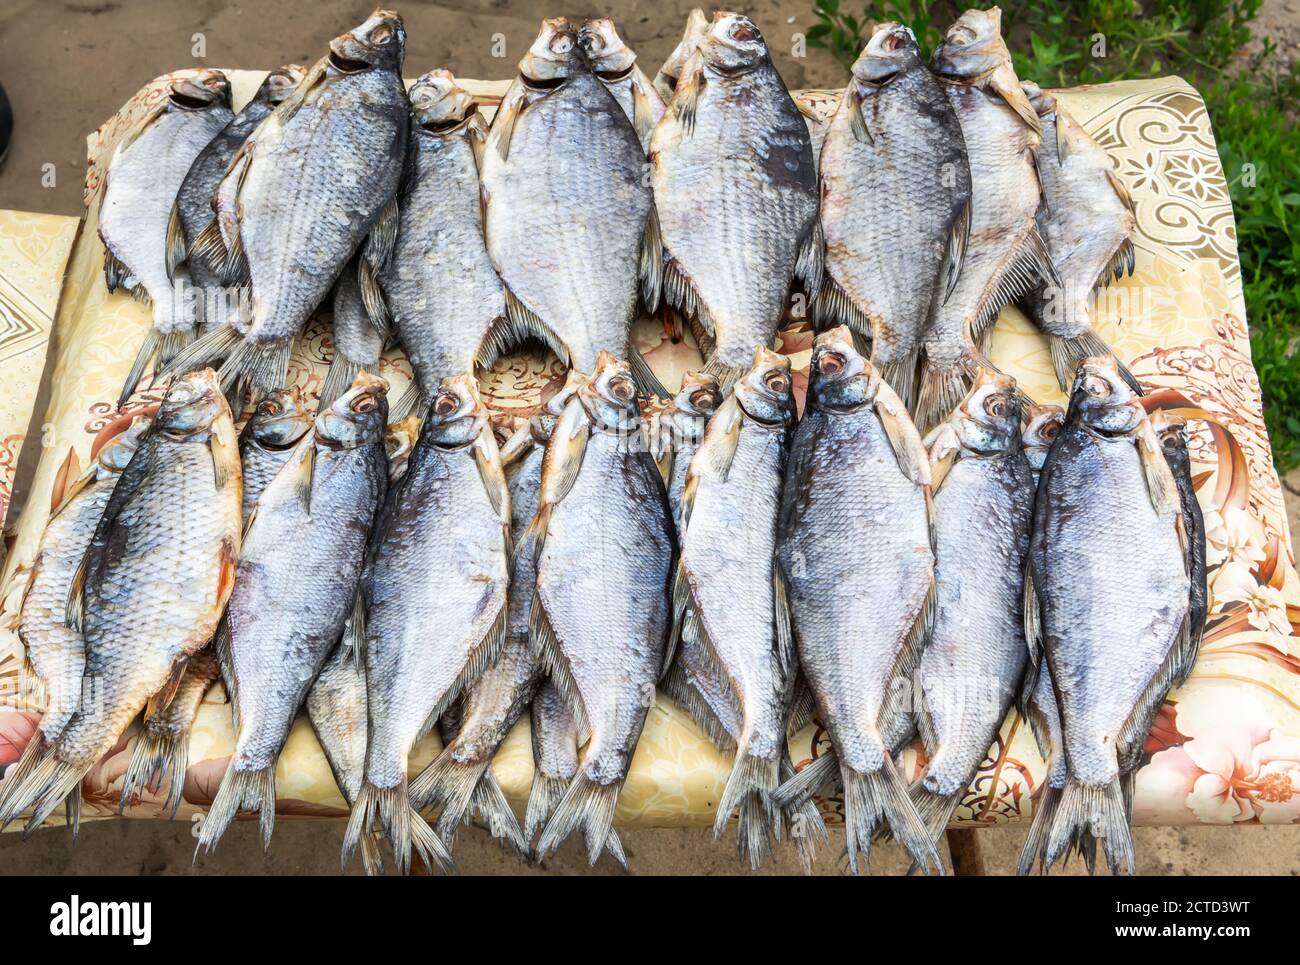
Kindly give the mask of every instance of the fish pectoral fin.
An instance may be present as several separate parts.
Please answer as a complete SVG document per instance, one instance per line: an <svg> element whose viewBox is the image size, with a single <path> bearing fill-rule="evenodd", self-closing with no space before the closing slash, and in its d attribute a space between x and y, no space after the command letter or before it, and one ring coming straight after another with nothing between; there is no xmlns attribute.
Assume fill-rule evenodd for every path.
<svg viewBox="0 0 1300 965"><path fill-rule="evenodd" d="M82 633L84 618L84 595L90 558L93 547L93 541L92 546L87 548L74 572L66 595L64 621L65 626L78 632Z"/></svg>
<svg viewBox="0 0 1300 965"><path fill-rule="evenodd" d="M536 443L533 437L530 425L526 422L512 433L505 443L499 447L500 464L504 472L531 452Z"/></svg>
<svg viewBox="0 0 1300 965"><path fill-rule="evenodd" d="M888 384L882 381L876 393L874 407L889 440L900 469L910 479L919 486L931 486L931 481L929 457L922 442L920 434L908 415L901 399Z"/></svg>
<svg viewBox="0 0 1300 965"><path fill-rule="evenodd" d="M960 276L968 246L971 222L970 200L963 205L953 224L949 234L943 270L945 282L944 303L952 296Z"/></svg>
<svg viewBox="0 0 1300 965"><path fill-rule="evenodd" d="M169 280L174 282L177 268L186 260L187 248L184 229L180 214L179 205L173 203L167 227L165 244L166 269Z"/></svg>
<svg viewBox="0 0 1300 965"><path fill-rule="evenodd" d="M862 109L863 99L855 84L850 88L845 108L849 111L849 118L850 130L855 140L861 143L874 146L874 140L866 123Z"/></svg>
<svg viewBox="0 0 1300 965"><path fill-rule="evenodd" d="M581 469L590 435L590 424L579 397L575 394L565 405L553 431L544 458L540 488L541 504L549 509L560 504L571 491Z"/></svg>
<svg viewBox="0 0 1300 965"><path fill-rule="evenodd" d="M684 493L681 504L682 530L685 533L690 511L700 479L719 482L727 480L738 446L743 425L742 411L734 394L730 394L719 407L707 425L704 436L688 470L686 485L690 497Z"/></svg>
<svg viewBox="0 0 1300 965"><path fill-rule="evenodd" d="M1040 602L1034 585L1030 567L1026 564L1023 575L1022 612L1023 630L1028 651L1030 665L1036 668L1043 658L1043 649Z"/></svg>
<svg viewBox="0 0 1300 965"><path fill-rule="evenodd" d="M133 275L130 270L106 245L104 259L104 266L106 285L109 292L114 292L118 289L125 287L127 280Z"/></svg>
<svg viewBox="0 0 1300 965"><path fill-rule="evenodd" d="M146 720L164 711L170 706L176 695L185 674L189 660L188 656L183 656L174 663L166 681L158 691L151 696L145 707L144 716Z"/></svg>
<svg viewBox="0 0 1300 965"><path fill-rule="evenodd" d="M540 592L535 587L529 613L529 636L530 648L545 674L553 684L572 712L579 734L590 733L590 722L568 660L563 651L545 608Z"/></svg>
<svg viewBox="0 0 1300 965"><path fill-rule="evenodd" d="M1144 417L1135 435L1135 440L1140 458L1147 489L1154 510L1162 519L1173 515L1183 551L1186 559L1186 532L1182 517L1182 505L1176 482L1165 458L1161 444L1149 417Z"/></svg>
<svg viewBox="0 0 1300 965"><path fill-rule="evenodd" d="M400 222L399 200L394 194L381 210L370 230L363 247L363 260L368 262L373 272L377 272L388 263L394 249Z"/></svg>
<svg viewBox="0 0 1300 965"><path fill-rule="evenodd" d="M481 112L476 110L466 126L466 135L475 159L476 167L480 173L483 167L484 158L489 132L488 127Z"/></svg>
<svg viewBox="0 0 1300 965"><path fill-rule="evenodd" d="M632 80L631 87L633 98L632 124L639 142L644 145L648 143L650 135L658 121L654 107L654 102L659 100L657 93L645 86L644 78L637 69Z"/></svg>
<svg viewBox="0 0 1300 965"><path fill-rule="evenodd" d="M1009 60L993 71L989 78L989 85L1032 131L1041 136L1043 132L1041 121L1021 86Z"/></svg>
<svg viewBox="0 0 1300 965"><path fill-rule="evenodd" d="M233 420L228 414L223 414L213 421L211 432L210 449L214 471L214 481L217 491L223 490L233 477L237 479L242 488L242 477L238 435L235 430Z"/></svg>
<svg viewBox="0 0 1300 965"><path fill-rule="evenodd" d="M499 450L490 427L485 425L472 447L474 461L493 511L509 530L511 516L509 492Z"/></svg>
<svg viewBox="0 0 1300 965"><path fill-rule="evenodd" d="M1129 190L1122 180L1113 170L1108 167L1104 170L1108 181L1121 201L1132 215L1136 213L1136 207Z"/></svg>
<svg viewBox="0 0 1300 965"><path fill-rule="evenodd" d="M705 84L704 70L702 54L697 49L687 60L682 70L671 107L685 137L692 136L695 128L699 97Z"/></svg>
<svg viewBox="0 0 1300 965"><path fill-rule="evenodd" d="M505 163L508 159L515 126L528 104L522 86L511 90L499 105L488 133L487 144L494 148L500 160Z"/></svg>
<svg viewBox="0 0 1300 965"><path fill-rule="evenodd" d="M280 472L287 473L292 482L292 489L304 514L311 517L312 490L316 457L315 431L308 433L298 444L297 451L291 456L290 461Z"/></svg>

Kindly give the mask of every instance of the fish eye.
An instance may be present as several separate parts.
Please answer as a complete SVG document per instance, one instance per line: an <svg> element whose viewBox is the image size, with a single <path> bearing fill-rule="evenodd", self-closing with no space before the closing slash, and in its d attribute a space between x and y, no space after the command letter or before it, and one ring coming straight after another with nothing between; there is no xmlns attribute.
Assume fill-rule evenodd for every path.
<svg viewBox="0 0 1300 965"><path fill-rule="evenodd" d="M771 392L778 394L783 394L790 388L790 379L784 371L774 370L767 373L764 377L764 383Z"/></svg>
<svg viewBox="0 0 1300 965"><path fill-rule="evenodd" d="M394 32L392 27L387 24L381 24L372 31L370 35L370 42L378 44L387 44L392 38Z"/></svg>
<svg viewBox="0 0 1300 965"><path fill-rule="evenodd" d="M625 376L618 376L610 380L609 385L609 389L612 395L617 399L624 402L632 401L636 394L636 389L631 379Z"/></svg>
<svg viewBox="0 0 1300 965"><path fill-rule="evenodd" d="M261 416L272 417L280 414L281 406L275 399L266 399L257 406L256 413Z"/></svg>
<svg viewBox="0 0 1300 965"><path fill-rule="evenodd" d="M1084 382L1084 391L1089 395L1098 398L1102 398L1109 394L1110 387L1107 381L1097 376L1088 376Z"/></svg>
<svg viewBox="0 0 1300 965"><path fill-rule="evenodd" d="M1059 434L1061 426L1060 422L1052 421L1043 425L1039 431L1041 438L1048 442L1054 441Z"/></svg>
<svg viewBox="0 0 1300 965"><path fill-rule="evenodd" d="M715 407L716 403L714 393L708 389L698 389L689 396L691 404L698 409L711 409Z"/></svg>
<svg viewBox="0 0 1300 965"><path fill-rule="evenodd" d="M444 391L438 393L433 405L433 409L434 413L440 416L445 417L454 413L458 407L458 403L456 397L450 393Z"/></svg>
<svg viewBox="0 0 1300 965"><path fill-rule="evenodd" d="M377 397L372 393L364 393L353 400L350 407L351 411L355 413L362 414L373 411L378 408L379 403Z"/></svg>
<svg viewBox="0 0 1300 965"><path fill-rule="evenodd" d="M551 46L552 51L558 54L567 54L571 51L573 44L572 39L566 35L562 35L555 40Z"/></svg>
<svg viewBox="0 0 1300 965"><path fill-rule="evenodd" d="M906 45L906 37L902 31L895 31L886 36L882 46L884 50L892 52L902 48Z"/></svg>
<svg viewBox="0 0 1300 965"><path fill-rule="evenodd" d="M1004 396L999 395L995 395L987 398L984 403L984 408L987 414L995 418L1002 418L1006 416L1008 409L1007 401Z"/></svg>
<svg viewBox="0 0 1300 965"><path fill-rule="evenodd" d="M818 360L818 370L821 375L832 376L841 372L845 367L845 361L843 357L837 353L829 352L822 355Z"/></svg>

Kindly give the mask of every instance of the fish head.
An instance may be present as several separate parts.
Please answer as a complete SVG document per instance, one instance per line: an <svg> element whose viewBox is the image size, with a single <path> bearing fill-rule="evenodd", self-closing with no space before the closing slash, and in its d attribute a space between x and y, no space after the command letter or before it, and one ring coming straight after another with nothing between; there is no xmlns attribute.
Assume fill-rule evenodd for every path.
<svg viewBox="0 0 1300 965"><path fill-rule="evenodd" d="M469 373L462 373L442 380L429 406L422 431L434 445L446 449L460 448L473 443L488 426L486 415L478 394L477 383Z"/></svg>
<svg viewBox="0 0 1300 965"><path fill-rule="evenodd" d="M851 69L853 77L859 84L871 87L878 87L898 75L921 64L921 51L913 33L907 26L894 22L885 22L878 25Z"/></svg>
<svg viewBox="0 0 1300 965"><path fill-rule="evenodd" d="M200 69L189 75L177 78L172 81L169 94L170 107L184 111L202 111L217 107L229 108L231 104L231 86L228 78L223 72L213 69Z"/></svg>
<svg viewBox="0 0 1300 965"><path fill-rule="evenodd" d="M405 31L403 19L395 12L377 8L363 23L332 40L328 57L330 66L342 74L358 73L375 68L400 71L404 61Z"/></svg>
<svg viewBox="0 0 1300 965"><path fill-rule="evenodd" d="M559 84L582 68L582 54L577 32L565 17L544 19L537 37L518 65L520 75L526 86L544 90Z"/></svg>
<svg viewBox="0 0 1300 965"><path fill-rule="evenodd" d="M701 8L694 8L688 16L683 36L660 70L660 75L670 90L674 90L688 59L694 52L709 29L710 21Z"/></svg>
<svg viewBox="0 0 1300 965"><path fill-rule="evenodd" d="M985 10L967 10L950 26L935 51L933 59L935 71L944 77L956 80L974 81L1010 62L1010 55L1001 33L1001 9L995 6Z"/></svg>
<svg viewBox="0 0 1300 965"><path fill-rule="evenodd" d="M739 14L723 11L714 13L714 19L697 47L705 64L724 74L738 74L769 62L770 56L762 35L758 28L749 18Z"/></svg>
<svg viewBox="0 0 1300 965"><path fill-rule="evenodd" d="M1032 405L1025 413L1026 425L1022 433L1022 443L1026 456L1032 468L1036 471L1041 471L1048 452L1058 435L1064 421L1065 411L1058 405Z"/></svg>
<svg viewBox="0 0 1300 965"><path fill-rule="evenodd" d="M390 480L395 481L405 470L408 458L419 436L420 420L417 415L409 415L405 419L387 426L385 432L385 450L389 465Z"/></svg>
<svg viewBox="0 0 1300 965"><path fill-rule="evenodd" d="M258 444L267 449L281 449L290 447L298 441L312 425L312 416L305 404L299 389L295 386L268 392L257 404L247 430Z"/></svg>
<svg viewBox="0 0 1300 965"><path fill-rule="evenodd" d="M710 374L689 369L683 376L681 386L667 406L664 414L671 423L674 431L679 437L697 441L702 438L709 419L721 404L722 398L717 378Z"/></svg>
<svg viewBox="0 0 1300 965"><path fill-rule="evenodd" d="M579 43L591 69L604 81L612 83L625 79L632 70L636 60L636 55L620 36L612 20L604 17L585 21L578 33Z"/></svg>
<svg viewBox="0 0 1300 965"><path fill-rule="evenodd" d="M987 368L981 368L975 378L971 390L959 405L955 415L957 437L964 450L979 454L989 454L1005 452L1020 444L1021 411L1015 380L1011 377Z"/></svg>
<svg viewBox="0 0 1300 965"><path fill-rule="evenodd" d="M97 455L96 459L98 467L106 473L120 473L130 461L153 421L152 417L140 415L134 418L127 428L107 442Z"/></svg>
<svg viewBox="0 0 1300 965"><path fill-rule="evenodd" d="M1054 97L1047 93L1037 84L1031 81L1021 81L1021 88L1031 105L1039 116L1045 116L1055 113L1057 104Z"/></svg>
<svg viewBox="0 0 1300 965"><path fill-rule="evenodd" d="M1162 409L1150 414L1151 421L1159 439L1166 461L1175 474L1182 474L1190 472L1190 458L1185 418Z"/></svg>
<svg viewBox="0 0 1300 965"><path fill-rule="evenodd" d="M735 383L734 392L737 403L745 414L755 421L768 426L784 426L792 424L797 413L793 395L793 379L790 359L759 344L751 368Z"/></svg>
<svg viewBox="0 0 1300 965"><path fill-rule="evenodd" d="M594 373L578 391L578 396L590 418L598 425L606 429L626 431L640 420L636 386L629 363L603 351L598 354Z"/></svg>
<svg viewBox="0 0 1300 965"><path fill-rule="evenodd" d="M880 382L879 374L869 361L857 351L849 327L842 325L822 333L815 338L810 364L808 392L817 407L824 410L844 412L853 411L874 402Z"/></svg>
<svg viewBox="0 0 1300 965"><path fill-rule="evenodd" d="M460 126L475 109L474 98L457 84L452 73L444 69L435 69L426 73L416 80L408 92L415 121L423 129L436 133L452 130Z"/></svg>
<svg viewBox="0 0 1300 965"><path fill-rule="evenodd" d="M171 383L157 413L154 423L156 430L175 439L186 439L206 432L219 417L230 415L230 409L215 370L208 368L183 374Z"/></svg>
<svg viewBox="0 0 1300 965"><path fill-rule="evenodd" d="M277 105L285 100L305 77L307 68L297 64L287 64L270 72L259 87L253 99L272 105Z"/></svg>
<svg viewBox="0 0 1300 965"><path fill-rule="evenodd" d="M315 440L329 449L352 449L371 444L379 440L386 426L388 408L387 399L388 383L379 377L361 370L356 376L350 388L324 411L318 414L315 424Z"/></svg>
<svg viewBox="0 0 1300 965"><path fill-rule="evenodd" d="M1145 418L1145 410L1138 396L1125 381L1114 358L1109 356L1085 358L1078 366L1071 395L1071 409L1077 409L1083 422L1088 428L1101 435L1126 435L1136 430Z"/></svg>

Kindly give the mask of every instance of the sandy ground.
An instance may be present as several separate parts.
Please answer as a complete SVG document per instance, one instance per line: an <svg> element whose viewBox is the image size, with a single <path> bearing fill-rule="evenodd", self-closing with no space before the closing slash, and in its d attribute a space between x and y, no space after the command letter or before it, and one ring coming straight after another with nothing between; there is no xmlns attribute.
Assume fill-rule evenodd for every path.
<svg viewBox="0 0 1300 965"><path fill-rule="evenodd" d="M0 207L80 215L85 137L146 80L187 64L267 68L285 61L312 62L330 38L364 17L374 5L369 0L247 4L216 0L188 4L129 0L7 0L0 12L0 83L5 83L17 115L16 139L0 179ZM84 827L75 849L63 829L41 831L25 844L16 833L0 836L0 871L13 874L162 873L337 874L342 822L281 820L268 854L261 853L255 825L244 821L230 830L217 853L191 864L194 840L187 824L140 821L100 822ZM407 76L441 65L461 75L490 79L509 77L544 15L612 15L651 74L675 44L692 0L609 0L601 7L561 9L535 0L469 0L452 7L425 0L396 3L407 22ZM1300 827L1227 829L1198 827L1136 830L1139 871L1145 874L1300 874ZM730 838L715 843L707 829L631 830L622 834L633 870L643 874L728 874L739 870ZM826 52L813 50L803 57L792 56L792 37L812 24L811 3L752 0L743 5L764 31L783 76L792 88L840 85L844 73ZM457 860L466 873L575 873L586 869L578 849L569 845L542 869L526 868L479 829L465 829L458 842ZM1023 828L991 828L978 834L989 872L1011 873L1025 833ZM1294 56L1299 35L1296 0L1269 0L1263 14L1264 29ZM838 873L844 835L836 830L816 860L816 873ZM907 865L895 845L878 847L871 866L878 873L901 873ZM768 873L795 873L800 869L790 849L783 849ZM200 61L191 54L196 34L203 34L207 55ZM505 57L491 56L495 33L505 36ZM55 185L42 185L45 164L54 164ZM1300 525L1300 502L1292 505L1292 529ZM596 872L619 870L605 858Z"/></svg>

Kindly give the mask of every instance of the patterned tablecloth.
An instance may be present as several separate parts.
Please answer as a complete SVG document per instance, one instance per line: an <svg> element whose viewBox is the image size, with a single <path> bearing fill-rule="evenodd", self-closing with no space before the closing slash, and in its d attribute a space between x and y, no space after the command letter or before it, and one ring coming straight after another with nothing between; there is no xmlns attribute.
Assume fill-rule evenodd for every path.
<svg viewBox="0 0 1300 965"><path fill-rule="evenodd" d="M1287 823L1300 820L1300 646L1293 642L1300 619L1300 594L1280 488L1261 415L1259 384L1251 363L1231 205L1204 105L1195 90L1178 78L1065 90L1059 99L1109 153L1137 206L1137 272L1100 296L1098 328L1150 391L1153 404L1191 416L1194 482L1206 519L1210 573L1210 619L1198 663L1186 685L1170 695L1147 743L1148 755L1138 775L1135 820L1138 824ZM146 87L88 140L87 224L73 247L57 315L59 337L41 462L3 574L5 625L11 623L19 578L34 558L50 505L103 443L129 420L113 410L113 401L150 322L143 306L104 289L96 191L115 141L163 92L165 77ZM9 471L12 433L25 431L41 364L12 356L28 336L34 346L59 279L70 230L65 223L0 212L0 367L6 391L0 409L0 473ZM623 825L662 826L708 824L730 767L677 706L661 695L649 715L616 816ZM1013 710L955 818L965 825L1026 819L1045 769L1025 721ZM275 775L282 814L340 816L346 809L308 724L297 721ZM210 805L235 736L224 692L219 684L207 696L194 730L181 814L187 818ZM1061 401L1044 341L1019 312L1007 308L998 321L991 357L1039 401ZM556 359L517 357L501 361L482 386L502 423L524 419L563 379ZM21 644L11 629L0 629L0 766L16 759L41 711L20 692ZM85 819L116 814L121 779L131 752L132 731L83 783ZM700 358L691 342L669 342L657 321L638 322L636 341L666 385ZM521 809L531 782L531 753L526 715L503 746L493 767L508 796ZM309 391L318 387L332 350L327 326L313 323L293 355L292 377ZM784 350L806 367L812 336L806 321L794 318L783 333ZM797 762L826 752L825 732L812 725L795 742ZM411 375L399 353L389 353L381 369L399 394ZM263 74L233 71L237 104L251 96ZM419 745L410 762L413 775L435 756L438 741L432 736ZM465 82L489 106L504 92L504 83ZM42 270L31 277L9 272L18 249ZM804 98L826 114L834 107L835 93L809 92ZM130 816L157 816L157 798L127 810ZM14 295L39 308L10 315ZM918 748L906 752L910 774L924 762ZM833 821L841 803L828 798L823 807ZM0 476L0 506L7 500L8 476Z"/></svg>

